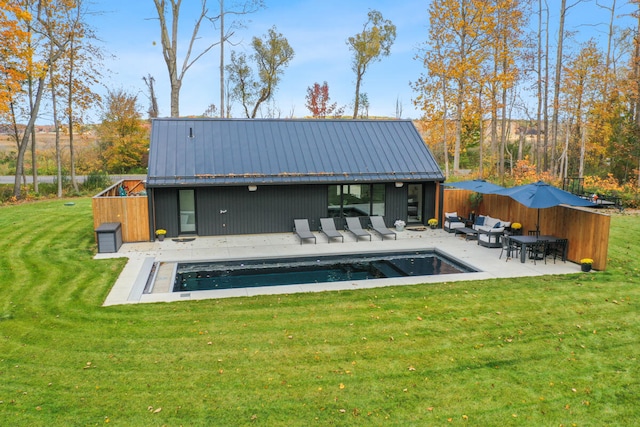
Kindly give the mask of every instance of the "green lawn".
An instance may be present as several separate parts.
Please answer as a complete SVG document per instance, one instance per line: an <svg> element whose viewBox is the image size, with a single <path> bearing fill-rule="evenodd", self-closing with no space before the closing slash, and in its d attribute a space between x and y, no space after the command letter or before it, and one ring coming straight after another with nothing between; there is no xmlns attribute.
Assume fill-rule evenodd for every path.
<svg viewBox="0 0 640 427"><path fill-rule="evenodd" d="M435 284L352 291L106 307L100 306L124 264L124 260L92 260L95 250L90 199L74 199L75 206L65 206L63 201L49 201L0 208L0 289L0 426L83 426L87 425L154 426L268 425L272 426L347 425L601 426L628 426L640 423L639 316L640 217L616 216L612 221L609 266L605 272L550 277Z"/></svg>

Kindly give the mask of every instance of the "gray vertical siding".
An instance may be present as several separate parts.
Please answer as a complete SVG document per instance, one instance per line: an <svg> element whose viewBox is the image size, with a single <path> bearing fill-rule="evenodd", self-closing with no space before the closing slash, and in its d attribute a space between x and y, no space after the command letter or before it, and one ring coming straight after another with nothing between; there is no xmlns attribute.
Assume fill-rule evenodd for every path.
<svg viewBox="0 0 640 427"><path fill-rule="evenodd" d="M393 227L394 222L398 219L400 219L406 222L407 221L408 207L408 190L407 185L403 185L403 187L397 188L394 183L387 183L385 190L385 224L389 227Z"/></svg>
<svg viewBox="0 0 640 427"><path fill-rule="evenodd" d="M304 185L302 186L259 186L256 192L250 192L246 186L198 188L196 192L197 208L198 235L244 234L263 233L288 232L292 231L294 218L309 218L312 229L316 229L320 217L326 216L327 210L327 187L323 185Z"/></svg>
<svg viewBox="0 0 640 427"><path fill-rule="evenodd" d="M197 235L204 236L292 232L293 220L299 218L308 218L312 230L318 230L319 219L328 215L328 186L323 184L315 185L259 185L256 192L249 191L247 186L195 187ZM155 228L166 228L168 237L177 237L179 230L178 188L153 188L153 195L155 206ZM398 188L393 183L387 183L385 189L385 222L388 227L392 227L396 219L407 220L407 209L408 185ZM423 182L424 206L423 218L427 219L435 216L436 195L434 182ZM335 224L341 229L342 220L338 219Z"/></svg>
<svg viewBox="0 0 640 427"><path fill-rule="evenodd" d="M162 228L167 230L167 237L176 237L179 233L179 218L178 195L178 189L172 188L167 189L153 189L153 197L155 204L155 224L154 229Z"/></svg>
<svg viewBox="0 0 640 427"><path fill-rule="evenodd" d="M423 185L423 205L424 212L422 217L425 225L430 218L435 218L439 215L436 215L436 203L438 195L436 193L436 182L425 182Z"/></svg>

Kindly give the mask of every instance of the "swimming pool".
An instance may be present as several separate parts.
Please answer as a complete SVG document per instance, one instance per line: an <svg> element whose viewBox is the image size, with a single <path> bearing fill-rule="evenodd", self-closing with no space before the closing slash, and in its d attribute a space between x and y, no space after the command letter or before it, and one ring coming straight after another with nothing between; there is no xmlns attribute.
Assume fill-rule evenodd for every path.
<svg viewBox="0 0 640 427"><path fill-rule="evenodd" d="M253 260L178 263L176 268L173 292L224 289L234 289L254 287L365 280L384 278L451 274L475 272L476 270L438 251L431 250L395 253L351 254L342 255Z"/></svg>

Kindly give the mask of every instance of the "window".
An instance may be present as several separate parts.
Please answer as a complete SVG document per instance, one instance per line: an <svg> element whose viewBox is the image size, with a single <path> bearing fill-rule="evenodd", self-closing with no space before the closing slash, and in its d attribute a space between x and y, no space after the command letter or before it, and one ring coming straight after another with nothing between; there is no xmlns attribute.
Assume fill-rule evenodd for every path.
<svg viewBox="0 0 640 427"><path fill-rule="evenodd" d="M328 185L328 215L332 217L351 216L349 217L359 216L384 215L385 211L385 184L346 184L342 185Z"/></svg>

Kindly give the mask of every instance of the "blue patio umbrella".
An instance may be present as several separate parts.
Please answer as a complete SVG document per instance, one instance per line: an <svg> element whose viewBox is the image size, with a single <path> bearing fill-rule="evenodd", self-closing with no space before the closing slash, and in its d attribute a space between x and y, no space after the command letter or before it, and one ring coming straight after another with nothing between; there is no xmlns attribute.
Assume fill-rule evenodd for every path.
<svg viewBox="0 0 640 427"><path fill-rule="evenodd" d="M494 184L485 180L479 179L473 179L475 180L459 181L460 182L445 183L444 186L452 187L462 189L469 190L484 194L491 194L499 190L504 190L504 187Z"/></svg>
<svg viewBox="0 0 640 427"><path fill-rule="evenodd" d="M586 207L596 207L596 205L590 201L550 185L542 181L538 182L504 189L493 193L496 194L510 197L525 206L531 208L538 208L538 223L535 230L539 230L539 223L540 209L553 207L564 204L566 205Z"/></svg>

